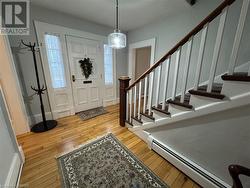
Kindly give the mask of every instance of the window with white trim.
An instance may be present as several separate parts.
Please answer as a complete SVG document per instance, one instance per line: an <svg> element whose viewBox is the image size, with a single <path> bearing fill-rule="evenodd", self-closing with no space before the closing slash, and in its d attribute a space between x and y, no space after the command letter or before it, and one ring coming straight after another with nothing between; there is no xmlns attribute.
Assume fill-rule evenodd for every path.
<svg viewBox="0 0 250 188"><path fill-rule="evenodd" d="M105 81L105 85L113 85L113 76L114 78L113 71L113 51L111 47L110 47L106 44L104 44L104 65Z"/></svg>
<svg viewBox="0 0 250 188"><path fill-rule="evenodd" d="M59 36L50 34L45 34L45 42L47 54L48 61L50 73L50 75L52 83L52 87L55 89L62 88L66 87L66 83L64 67L62 53L60 38Z"/></svg>

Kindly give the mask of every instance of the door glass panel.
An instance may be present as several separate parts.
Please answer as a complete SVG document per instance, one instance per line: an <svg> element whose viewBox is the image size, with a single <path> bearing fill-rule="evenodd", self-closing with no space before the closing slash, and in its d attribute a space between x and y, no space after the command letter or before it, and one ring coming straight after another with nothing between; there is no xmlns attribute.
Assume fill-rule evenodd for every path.
<svg viewBox="0 0 250 188"><path fill-rule="evenodd" d="M105 80L105 84L108 85L113 85L113 53L112 48L105 44L104 47L104 64Z"/></svg>
<svg viewBox="0 0 250 188"><path fill-rule="evenodd" d="M54 89L67 87L66 86L66 83L64 67L62 53L61 45L59 36L55 35L47 34L45 34L45 39L46 49L49 67L51 80L52 82L52 86Z"/></svg>

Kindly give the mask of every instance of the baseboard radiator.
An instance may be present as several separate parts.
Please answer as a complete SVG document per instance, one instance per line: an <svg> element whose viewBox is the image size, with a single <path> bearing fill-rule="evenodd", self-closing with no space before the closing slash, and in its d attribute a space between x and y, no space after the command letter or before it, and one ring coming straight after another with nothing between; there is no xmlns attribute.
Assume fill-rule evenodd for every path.
<svg viewBox="0 0 250 188"><path fill-rule="evenodd" d="M169 148L158 141L154 139L152 141L151 148L159 154L166 159L176 167L178 168L193 179L202 186L205 187L210 187L225 188L232 187L226 183L196 164L183 156L182 156L170 148Z"/></svg>

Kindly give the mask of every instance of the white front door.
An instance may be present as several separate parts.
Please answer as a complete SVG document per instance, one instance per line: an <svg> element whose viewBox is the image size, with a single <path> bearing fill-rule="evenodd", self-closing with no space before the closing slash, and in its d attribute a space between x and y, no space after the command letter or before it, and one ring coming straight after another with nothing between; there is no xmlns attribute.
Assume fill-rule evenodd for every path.
<svg viewBox="0 0 250 188"><path fill-rule="evenodd" d="M104 87L104 82L102 76L104 68L103 59L103 44L99 41L78 37L70 36L66 36L66 39L70 70L72 87L75 112L78 112L98 107L102 106L103 100L102 91ZM79 61L85 58L90 58L93 67L92 74L87 79L83 74L80 65Z"/></svg>

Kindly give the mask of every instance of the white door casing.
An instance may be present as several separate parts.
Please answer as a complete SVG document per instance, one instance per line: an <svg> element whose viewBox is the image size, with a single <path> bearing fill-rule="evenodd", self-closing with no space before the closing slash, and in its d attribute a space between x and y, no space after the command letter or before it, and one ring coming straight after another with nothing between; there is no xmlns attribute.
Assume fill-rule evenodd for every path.
<svg viewBox="0 0 250 188"><path fill-rule="evenodd" d="M67 48L70 68L72 89L73 93L73 97L75 112L78 112L94 108L99 107L103 105L103 97L102 92L104 84L103 75L104 64L103 63L103 48L102 41L93 40L80 37L70 36L66 36ZM83 75L80 66L79 60L83 60L85 58L90 58L91 62L93 66L93 72L87 80ZM74 75L74 81L72 80Z"/></svg>
<svg viewBox="0 0 250 188"><path fill-rule="evenodd" d="M98 41L101 46L101 50L103 48L103 45L107 39L107 37L86 32L57 25L47 23L38 21L34 21L38 43L39 43L41 57L44 74L46 83L48 90L48 96L54 120L55 119L66 116L75 114L75 110L74 105L72 88L71 77L69 62L69 58L67 53L66 36L74 36L91 40ZM62 47L63 59L64 67L66 82L66 87L63 92L63 90L53 90L52 85L48 64L47 57L44 40L44 33L56 34L60 36L60 40ZM106 89L103 82L102 88L100 93L105 100L107 100L105 93ZM55 104L55 98L61 105ZM101 54L103 57L103 49ZM114 84L114 86L114 92L116 89ZM102 67L102 71L104 71L103 69Z"/></svg>
<svg viewBox="0 0 250 188"><path fill-rule="evenodd" d="M151 47L151 53L150 62L150 66L152 66L155 62L155 51L156 39L154 38L146 40L138 42L137 42L130 44L129 44L128 64L128 74L131 79L131 84L134 80L135 76L135 64L136 58L135 60L136 49L139 48L147 47Z"/></svg>

